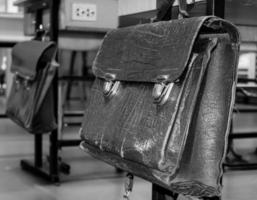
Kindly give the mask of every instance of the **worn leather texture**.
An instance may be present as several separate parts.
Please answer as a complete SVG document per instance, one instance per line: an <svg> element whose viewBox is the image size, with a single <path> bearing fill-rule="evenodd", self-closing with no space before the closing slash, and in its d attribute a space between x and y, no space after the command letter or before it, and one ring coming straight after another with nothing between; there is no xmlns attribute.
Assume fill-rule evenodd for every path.
<svg viewBox="0 0 257 200"><path fill-rule="evenodd" d="M12 54L12 60L11 71L15 74L13 80L11 91L8 98L6 113L9 118L29 132L35 134L47 133L57 128L54 110L54 98L52 82L55 75L56 67L51 64L56 52L56 45L52 42L29 41L20 43L14 46Z"/></svg>
<svg viewBox="0 0 257 200"><path fill-rule="evenodd" d="M141 25L120 29L110 32L106 37L99 51L94 64L94 72L97 77L92 88L92 94L87 102L81 133L82 142L81 147L94 156L112 165L130 172L177 193L201 197L209 197L221 195L222 164L225 153L230 119L234 100L239 44L239 37L236 28L228 22L215 17L202 17ZM166 103L162 105L154 104L152 92L156 83L160 81L159 77L165 77L164 83L175 82ZM115 81L120 81L120 85L115 95L111 97L106 97L103 92L105 82L110 80L110 73Z"/></svg>

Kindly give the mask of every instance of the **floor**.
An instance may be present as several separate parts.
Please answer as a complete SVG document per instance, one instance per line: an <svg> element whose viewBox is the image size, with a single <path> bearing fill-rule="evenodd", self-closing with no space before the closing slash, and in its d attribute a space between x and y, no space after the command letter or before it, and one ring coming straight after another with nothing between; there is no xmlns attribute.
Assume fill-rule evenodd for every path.
<svg viewBox="0 0 257 200"><path fill-rule="evenodd" d="M77 147L64 148L61 152L62 159L71 166L71 175L61 175L61 185L51 184L20 169L20 159L33 159L33 137L7 119L0 119L0 200L79 200L100 200L104 199L113 200L118 200L122 199L124 188L124 174L118 174L114 168L92 158ZM224 178L223 200L253 200L257 199L257 170L249 171L226 171ZM139 178L135 178L134 189L131 195L131 200L147 200L151 199L151 184ZM78 137L78 128L67 128L64 137ZM236 145L249 148L249 143L253 147L257 147L257 141L252 139L250 140L236 143ZM46 136L44 145L45 151L45 155L47 155L48 144ZM252 121L255 125L257 117Z"/></svg>

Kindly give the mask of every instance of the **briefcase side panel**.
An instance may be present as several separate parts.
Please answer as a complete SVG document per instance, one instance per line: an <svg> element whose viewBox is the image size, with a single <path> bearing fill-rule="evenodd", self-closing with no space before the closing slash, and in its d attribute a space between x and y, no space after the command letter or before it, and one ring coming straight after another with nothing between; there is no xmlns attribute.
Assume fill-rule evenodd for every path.
<svg viewBox="0 0 257 200"><path fill-rule="evenodd" d="M179 169L180 165L181 158L185 148L186 148L185 143L187 139L188 133L189 133L195 108L195 105L199 103L197 97L201 91L200 92L200 87L203 83L203 79L206 73L206 70L210 61L212 54L216 47L217 43L217 38L199 38L194 47L194 52L198 52L202 57L201 63L197 62L194 65L193 70L200 69L199 74L193 78L191 83L188 84L184 91L184 95L182 97L177 114L176 119L173 124L173 126L170 132L170 137L166 145L165 154L162 161L163 167L168 166L176 160L176 168L172 169L175 171L171 171L170 178L172 177L171 174L176 174L177 170ZM195 84L198 86L193 89ZM195 75L198 73L194 73Z"/></svg>
<svg viewBox="0 0 257 200"><path fill-rule="evenodd" d="M219 42L217 47L213 53L198 99L199 103L196 108L187 141L185 150L182 157L181 167L176 178L170 182L174 185L178 182L186 182L189 180L196 183L191 189L192 194L196 194L200 196L202 191L197 188L197 183L202 183L209 186L213 187L217 193L221 194L221 187L222 165L226 150L232 111L234 100L237 72L238 47L233 46L227 37L219 37ZM177 191L181 190L178 186ZM216 194L208 194L213 196Z"/></svg>

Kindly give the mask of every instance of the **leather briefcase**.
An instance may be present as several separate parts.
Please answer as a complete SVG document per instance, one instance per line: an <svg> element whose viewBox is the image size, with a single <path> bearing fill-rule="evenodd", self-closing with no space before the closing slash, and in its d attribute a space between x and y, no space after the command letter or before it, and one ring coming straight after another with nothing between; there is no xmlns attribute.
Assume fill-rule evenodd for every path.
<svg viewBox="0 0 257 200"><path fill-rule="evenodd" d="M239 46L239 37L237 29L230 23L217 17L207 16L132 26L111 31L106 36L94 62L93 69L96 79L92 88L92 93L85 105L86 108L82 127L80 134L83 141L81 147L95 157L124 170L141 177L172 191L177 193L199 197L212 197L221 195L222 162L224 158L229 130L229 124L232 112L237 76L237 66Z"/></svg>
<svg viewBox="0 0 257 200"><path fill-rule="evenodd" d="M12 120L19 125L27 130L28 132L36 134L46 133L56 129L57 126L54 111L54 98L52 82L55 75L56 67L54 60L56 55L57 48L54 42L29 41L19 43L13 47L12 54L12 60L11 71L14 75L11 91L8 97L6 115Z"/></svg>

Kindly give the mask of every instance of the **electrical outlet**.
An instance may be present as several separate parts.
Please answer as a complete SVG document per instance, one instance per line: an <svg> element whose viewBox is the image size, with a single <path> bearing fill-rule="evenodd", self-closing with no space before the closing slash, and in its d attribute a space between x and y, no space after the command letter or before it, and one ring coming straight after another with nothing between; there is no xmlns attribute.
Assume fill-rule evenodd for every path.
<svg viewBox="0 0 257 200"><path fill-rule="evenodd" d="M72 20L79 21L96 21L97 19L97 9L96 4L82 3L73 3L72 6Z"/></svg>

